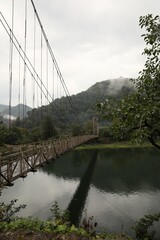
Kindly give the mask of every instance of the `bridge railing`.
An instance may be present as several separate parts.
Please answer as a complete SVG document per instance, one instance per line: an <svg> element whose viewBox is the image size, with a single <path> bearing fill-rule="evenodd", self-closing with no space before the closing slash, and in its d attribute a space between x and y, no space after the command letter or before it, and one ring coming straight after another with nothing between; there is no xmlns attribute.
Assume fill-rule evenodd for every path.
<svg viewBox="0 0 160 240"><path fill-rule="evenodd" d="M26 177L28 172L31 171L36 171L36 168L40 165L42 165L47 162L53 159L55 159L66 152L71 150L75 147L92 139L94 139L98 137L95 135L85 135L83 136L71 137L69 138L52 140L46 141L30 144L22 145L18 147L16 147L16 152L14 151L4 155L0 154L0 186L7 185L12 185L12 182L16 179L20 177Z"/></svg>

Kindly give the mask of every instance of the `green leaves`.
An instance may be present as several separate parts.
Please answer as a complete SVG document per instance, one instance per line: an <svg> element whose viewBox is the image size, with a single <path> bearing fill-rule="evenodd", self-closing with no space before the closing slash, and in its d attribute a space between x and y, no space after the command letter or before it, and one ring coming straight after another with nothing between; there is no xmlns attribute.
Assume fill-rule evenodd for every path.
<svg viewBox="0 0 160 240"><path fill-rule="evenodd" d="M8 136L9 132L6 126L6 124L5 126L2 122L0 125L0 146L1 146L5 143L6 139Z"/></svg>
<svg viewBox="0 0 160 240"><path fill-rule="evenodd" d="M160 138L160 17L158 16L153 17L152 13L145 16L141 16L139 22L140 27L146 29L146 33L142 35L147 46L144 48L143 55L147 56L146 62L142 71L140 71L138 79L131 80L136 86L137 92L126 97L121 100L117 101L114 99L110 99L98 105L99 110L103 115L111 124L111 129L116 139L125 139L123 140L131 139L137 142L142 142L148 140L156 147L160 148L157 142Z"/></svg>
<svg viewBox="0 0 160 240"><path fill-rule="evenodd" d="M0 222L6 222L8 223L17 219L16 214L17 213L22 209L23 209L27 206L25 205L24 204L17 207L15 205L18 200L16 198L15 200L11 200L9 204L0 203Z"/></svg>
<svg viewBox="0 0 160 240"><path fill-rule="evenodd" d="M155 232L151 231L149 231L150 227L155 223L153 222L157 222L160 221L160 213L156 213L158 214L151 215L147 215L142 218L138 221L137 220L136 225L134 229L135 229L137 239L146 239L151 240L155 239L154 236Z"/></svg>
<svg viewBox="0 0 160 240"><path fill-rule="evenodd" d="M42 124L42 135L44 140L46 140L52 137L56 137L57 136L57 132L53 124L53 121L49 115L47 116L46 116Z"/></svg>

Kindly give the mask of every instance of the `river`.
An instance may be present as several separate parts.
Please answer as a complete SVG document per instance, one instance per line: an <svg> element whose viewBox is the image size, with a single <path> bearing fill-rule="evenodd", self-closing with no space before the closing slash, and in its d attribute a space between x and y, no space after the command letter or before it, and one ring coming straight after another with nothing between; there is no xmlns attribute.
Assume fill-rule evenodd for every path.
<svg viewBox="0 0 160 240"><path fill-rule="evenodd" d="M39 168L36 173L29 173L25 179L19 179L14 182L14 186L3 190L1 198L1 201L9 202L12 199L19 199L18 204L25 204L28 206L20 212L20 216L28 216L37 217L43 220L47 219L51 214L50 209L54 202L58 202L60 209L65 210L70 209L72 222L77 225L81 223L83 218L94 216L94 220L98 223L97 227L97 231L117 232L126 232L132 235L133 229L131 228L135 225L135 221L147 214L152 214L160 211L160 179L159 175L160 171L160 154L158 150L152 149L120 149L112 150L106 149L102 150L74 150L47 164L43 168Z"/></svg>

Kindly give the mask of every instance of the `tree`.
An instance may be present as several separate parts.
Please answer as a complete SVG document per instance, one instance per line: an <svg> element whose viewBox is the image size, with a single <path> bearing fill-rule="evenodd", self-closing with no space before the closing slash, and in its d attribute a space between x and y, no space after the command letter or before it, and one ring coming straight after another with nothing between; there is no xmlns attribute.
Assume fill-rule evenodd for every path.
<svg viewBox="0 0 160 240"><path fill-rule="evenodd" d="M93 134L93 120L88 120L84 125L84 133L89 135Z"/></svg>
<svg viewBox="0 0 160 240"><path fill-rule="evenodd" d="M136 140L136 141L141 142L146 139L152 143L155 147L160 148L158 141L160 137L160 17L158 16L153 17L151 13L146 16L141 16L139 22L140 28L146 28L146 33L142 35L146 44L146 46L142 54L147 57L146 62L143 70L139 74L138 79L132 80L136 87L137 91L134 93L118 101L112 99L98 105L99 108L103 113L108 120L112 123L111 128L114 135L118 138L124 139L125 137L129 137Z"/></svg>
<svg viewBox="0 0 160 240"><path fill-rule="evenodd" d="M8 135L9 134L8 129L6 125L2 123L0 123L0 146L2 146L5 142Z"/></svg>
<svg viewBox="0 0 160 240"><path fill-rule="evenodd" d="M18 128L14 126L15 127L11 127L8 131L8 136L6 136L5 143L10 144L16 144L19 140L19 143L22 139L22 134L19 128Z"/></svg>
<svg viewBox="0 0 160 240"><path fill-rule="evenodd" d="M37 142L41 140L41 131L40 127L35 127L37 128L33 128L32 131L29 131L29 138L31 142Z"/></svg>
<svg viewBox="0 0 160 240"><path fill-rule="evenodd" d="M81 125L77 124L73 124L71 127L71 130L72 136L79 136L83 134L83 129Z"/></svg>
<svg viewBox="0 0 160 240"><path fill-rule="evenodd" d="M18 116L16 120L14 121L12 125L14 125L16 127L20 127L21 125L21 120L19 116Z"/></svg>
<svg viewBox="0 0 160 240"><path fill-rule="evenodd" d="M42 127L42 135L45 140L54 136L54 137L57 136L57 132L53 125L53 121L50 116L46 116L43 122Z"/></svg>

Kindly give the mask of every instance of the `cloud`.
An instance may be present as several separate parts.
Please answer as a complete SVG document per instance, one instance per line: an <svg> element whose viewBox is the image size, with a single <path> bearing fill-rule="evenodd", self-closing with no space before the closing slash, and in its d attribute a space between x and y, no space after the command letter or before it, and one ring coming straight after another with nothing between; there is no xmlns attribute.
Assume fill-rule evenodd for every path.
<svg viewBox="0 0 160 240"><path fill-rule="evenodd" d="M28 206L20 212L20 216L24 216L28 217L29 216L38 217L42 219L47 219L51 213L50 209L54 202L58 201L60 209L66 209L76 189L79 182L74 180L65 180L62 178L57 178L53 175L51 180L46 173L42 175L39 171L35 173L37 174L29 173L27 174L29 175L22 183L22 179L18 179L14 182L14 186L8 189L4 189L0 200L6 203L10 202L10 200L14 199L18 199L18 205L22 204L26 204Z"/></svg>
<svg viewBox="0 0 160 240"><path fill-rule="evenodd" d="M139 1L127 0L98 0L84 0L80 1L68 0L62 0L58 1L54 0L50 0L42 1L34 0L34 2L49 40L66 83L71 94L74 94L87 89L96 82L121 76L128 77L137 77L138 73L143 67L145 58L141 56L144 46L144 42L141 37L142 31L138 25L139 17L146 14L151 13L155 15L159 13L160 4L159 0L143 0ZM19 40L23 48L24 46L24 5L25 1L17 0L15 3L15 24L14 31ZM0 71L0 78L1 84L4 78L7 85L8 79L8 41L4 33L1 30L0 47L1 54L0 59L1 70ZM33 51L34 13L30 1L28 1L28 18L27 41L27 53L33 64ZM40 76L40 67L37 67L40 62L40 29L36 21L36 57L37 55L36 68ZM1 10L9 23L11 23L11 0L6 0L1 3ZM43 79L46 79L45 54L45 44L43 41L43 72L44 70ZM51 66L49 72L50 76L48 81L52 82L51 73ZM14 85L17 85L18 72L15 76L16 79ZM28 80L29 88L32 89L32 83ZM1 97L1 103L6 103L5 99ZM15 103L17 94L13 94ZM23 69L21 74L23 77ZM7 46L5 50L5 45Z"/></svg>
<svg viewBox="0 0 160 240"><path fill-rule="evenodd" d="M88 196L86 204L86 211L83 215L92 216L96 216L96 220L101 231L105 231L106 227L110 232L120 232L122 229L122 224L124 228L123 231L129 231L131 234L131 229L132 229L136 221L141 218L145 215L151 214L151 209L155 209L155 211L159 211L158 203L160 195L160 193L158 190L156 193L151 191L146 192L138 192L132 193L128 195L120 194L105 192L99 192L99 189L92 187ZM94 197L94 202L93 200Z"/></svg>

